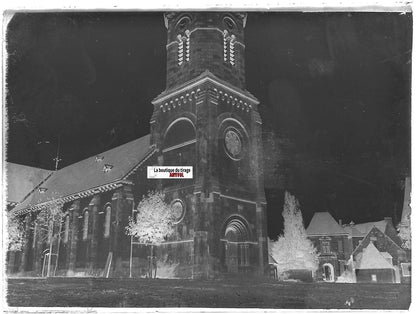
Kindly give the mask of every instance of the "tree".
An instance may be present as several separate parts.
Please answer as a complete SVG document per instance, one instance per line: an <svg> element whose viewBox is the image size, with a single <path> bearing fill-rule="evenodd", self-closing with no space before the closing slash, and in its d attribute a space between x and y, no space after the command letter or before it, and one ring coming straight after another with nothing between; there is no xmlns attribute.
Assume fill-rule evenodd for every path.
<svg viewBox="0 0 416 314"><path fill-rule="evenodd" d="M307 237L305 228L303 224L303 220L301 212L299 208L299 204L295 197L286 191L284 209L282 215L284 219L284 231L283 235L279 236L278 240L274 242L269 242L269 251L270 253L277 263L277 271L280 274L288 270L301 269L307 269L313 272L317 270L318 266L318 256L313 244Z"/></svg>
<svg viewBox="0 0 416 314"><path fill-rule="evenodd" d="M20 218L9 213L7 217L8 219L7 229L8 233L8 250L11 251L21 251L23 247L24 243L25 235L25 231L23 226L23 222Z"/></svg>
<svg viewBox="0 0 416 314"><path fill-rule="evenodd" d="M152 267L156 268L155 269L154 277L156 277L157 266L153 251L154 246L164 241L168 237L174 233L174 226L175 218L169 204L165 203L165 194L162 192L149 191L140 202L137 207L137 214L135 218L130 217L128 226L126 228L127 234L136 238L140 244L150 245L151 250L149 264L149 275L152 279Z"/></svg>
<svg viewBox="0 0 416 314"><path fill-rule="evenodd" d="M57 257L59 253L59 246L60 238L62 231L62 221L65 215L65 214L62 210L62 205L54 202L51 206L39 212L35 221L37 232L40 236L36 240L42 242L47 241L49 244L49 251L47 269L47 277L51 276L50 275L52 257L53 247L53 243L57 238L58 240ZM57 267L58 256L56 261L55 270ZM55 231L58 226L58 232Z"/></svg>
<svg viewBox="0 0 416 314"><path fill-rule="evenodd" d="M402 241L402 247L409 250L411 249L411 232L410 221L411 223L410 215L410 211L408 214L404 216L400 224L398 229L399 233L399 236Z"/></svg>

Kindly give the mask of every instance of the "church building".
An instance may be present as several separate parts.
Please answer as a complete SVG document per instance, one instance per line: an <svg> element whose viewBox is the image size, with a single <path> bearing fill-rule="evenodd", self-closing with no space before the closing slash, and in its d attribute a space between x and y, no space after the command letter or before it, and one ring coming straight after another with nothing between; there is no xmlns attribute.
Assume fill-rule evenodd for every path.
<svg viewBox="0 0 416 314"><path fill-rule="evenodd" d="M125 229L143 195L152 190L163 190L176 218L175 234L156 248L158 263L165 265L177 265L173 276L184 278L214 278L240 272L263 275L268 261L266 219L266 202L263 183L262 122L258 109L259 101L245 89L245 50L244 31L247 15L243 13L205 12L168 13L163 16L167 32L167 74L165 90L152 101L153 113L150 122L150 134L138 139L50 173L42 178L23 198L14 201L11 213L24 219L25 239L22 252L8 252L8 273L26 273L38 276L44 272L46 255L52 247L54 275L121 276L141 277L149 255L147 247L135 244L134 239L127 235ZM61 205L65 215L58 229L62 235L56 238L44 236L35 223L39 212L49 209L57 204ZM193 166L193 179L147 179L147 166ZM9 181L20 180L17 170L7 177Z"/></svg>

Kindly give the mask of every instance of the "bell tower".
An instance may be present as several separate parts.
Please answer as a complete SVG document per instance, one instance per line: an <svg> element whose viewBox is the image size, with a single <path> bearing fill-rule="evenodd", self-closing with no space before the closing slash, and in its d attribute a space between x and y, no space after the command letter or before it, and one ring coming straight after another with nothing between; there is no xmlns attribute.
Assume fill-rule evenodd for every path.
<svg viewBox="0 0 416 314"><path fill-rule="evenodd" d="M263 274L268 259L266 237L266 204L263 184L261 128L262 122L258 110L259 101L245 89L244 32L247 17L245 13L203 12L175 13L165 13L164 19L167 30L167 66L166 89L153 100L154 109L151 121L151 140L158 152L158 165L173 166L193 166L194 178L162 180L161 185L167 194L177 215L177 241L191 244L181 250L189 253L188 261L193 277L214 277L224 273L236 273L241 272Z"/></svg>
<svg viewBox="0 0 416 314"><path fill-rule="evenodd" d="M196 13L169 13L165 15L165 24L168 32L167 47L167 90L184 83L196 77L207 70L219 78L227 81L239 88L245 88L244 37L244 29L246 21L246 14L235 13L221 14L217 12L198 12Z"/></svg>

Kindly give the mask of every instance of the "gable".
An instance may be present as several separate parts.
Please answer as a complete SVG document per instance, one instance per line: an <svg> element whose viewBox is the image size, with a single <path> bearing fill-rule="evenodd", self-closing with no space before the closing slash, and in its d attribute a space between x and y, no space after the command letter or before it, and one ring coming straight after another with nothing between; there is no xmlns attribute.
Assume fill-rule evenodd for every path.
<svg viewBox="0 0 416 314"><path fill-rule="evenodd" d="M393 267L373 244L374 243L369 243L369 245L365 248L361 254L362 254L357 262L355 269L392 269Z"/></svg>
<svg viewBox="0 0 416 314"><path fill-rule="evenodd" d="M382 220L380 221L371 222L356 224L355 223L354 228L359 231L359 232L365 236L375 225L380 231L385 232L387 223L386 220Z"/></svg>
<svg viewBox="0 0 416 314"><path fill-rule="evenodd" d="M45 180L52 175L53 171L18 164L7 162L5 169L5 180L7 184L7 203L20 203L35 189Z"/></svg>
<svg viewBox="0 0 416 314"><path fill-rule="evenodd" d="M397 260L405 251L399 246L389 237L381 231L376 227L374 226L352 253L354 257L363 252L364 249L370 244L374 245L379 251L386 252L390 254L395 262L397 262Z"/></svg>
<svg viewBox="0 0 416 314"><path fill-rule="evenodd" d="M44 192L36 191L21 204L12 210L16 212L45 203L94 189L98 191L100 187L107 186L109 189L117 187L116 183L123 179L141 163L145 159L155 151L150 145L150 134L143 137L94 156L88 158L54 172L39 188L44 190Z"/></svg>
<svg viewBox="0 0 416 314"><path fill-rule="evenodd" d="M329 212L316 212L312 218L312 219L306 230L308 236L313 236L334 235L346 235L348 234L335 220L330 214Z"/></svg>

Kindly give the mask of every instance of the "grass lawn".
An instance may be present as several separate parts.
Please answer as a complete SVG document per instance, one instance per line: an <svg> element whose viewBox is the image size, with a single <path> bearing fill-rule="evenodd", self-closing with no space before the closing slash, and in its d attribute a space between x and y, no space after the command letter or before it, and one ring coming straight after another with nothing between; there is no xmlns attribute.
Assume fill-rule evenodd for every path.
<svg viewBox="0 0 416 314"><path fill-rule="evenodd" d="M408 309L410 302L410 284L354 284L277 282L270 279L260 280L243 280L233 279L217 281L176 280L158 279L125 279L83 278L60 278L38 279L9 278L7 299L9 306L14 307L130 307L204 307L237 308L241 307L256 308L267 308L344 309L348 308L363 309ZM349 308L345 303L351 297L355 299L353 303Z"/></svg>

